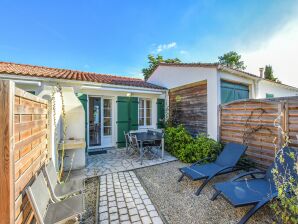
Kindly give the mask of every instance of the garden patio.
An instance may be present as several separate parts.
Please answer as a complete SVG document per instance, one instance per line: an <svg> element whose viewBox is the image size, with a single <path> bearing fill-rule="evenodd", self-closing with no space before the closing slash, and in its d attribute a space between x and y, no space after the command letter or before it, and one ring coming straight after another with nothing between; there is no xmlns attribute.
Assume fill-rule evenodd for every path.
<svg viewBox="0 0 298 224"><path fill-rule="evenodd" d="M239 101L220 106L220 139L225 145L223 149L218 141L202 135L193 137L181 126L168 126L165 130L165 144L166 152L163 158L144 157L141 163L138 155L132 156L123 148L115 148L107 149L107 154L87 155L87 168L79 170L71 170L69 179L67 170L64 174L65 182L60 182L58 178L61 173L57 173L53 165L52 173L46 171L53 160L47 146L49 138L48 131L48 101L27 93L14 87L13 83L8 81L1 81L0 84L4 94L1 105L15 105L11 111L7 109L11 107L2 107L0 112L14 119L10 119L5 116L0 116L1 121L6 130L10 130L8 138L6 132L1 132L2 148L0 152L5 152L5 163L1 164L10 181L3 182L3 186L12 194L2 195L1 205L13 213L12 219L16 219L20 223L30 223L43 218L38 209L41 202L45 213L50 206L61 205L75 199L80 199L85 211L78 209L76 215L82 214L80 221L82 223L237 223L250 209L254 208L256 203L250 203L254 206L247 206L236 208L228 202L229 198L224 194L214 201L214 196L218 191L218 183L223 182L230 184L235 176L244 172L243 165L240 170L237 165L241 155L245 152L245 158L254 163L253 169L266 169L272 160L276 162L274 149L279 148L286 144L292 148L297 148L297 97L265 100L249 100ZM271 223L276 220L276 214L270 207L270 203L263 207L249 219L248 223ZM55 190L57 186L63 187L76 182L85 182L85 187L72 191L72 195L57 197ZM213 172L214 167L219 170L207 178L209 182L199 180L196 176L201 176L208 172ZM250 187L249 181L257 179L268 180L257 175L251 174L249 179L242 180ZM236 186L235 192L239 195L249 199L254 195L247 194ZM52 200L44 200L38 197L38 189L43 191ZM206 184L199 196L195 195L197 189ZM196 163L188 166L199 159L205 160L202 164ZM76 204L69 203L61 208L68 208ZM285 133L280 130L286 130L289 138L284 137ZM285 160L287 165L291 165L294 171L294 165ZM293 185L295 188L297 179L295 175ZM185 177L182 181L178 182L181 178L181 172ZM55 210L61 215L66 215L60 210ZM227 160L233 167L226 167ZM74 190L75 185L70 185L69 189ZM257 189L255 193L259 194L263 193ZM12 135L14 141L8 141ZM15 175L7 175L13 171ZM45 207L43 203L51 203ZM71 224L77 220L70 220ZM205 170L200 172L202 166ZM222 172L224 169L230 173Z"/></svg>

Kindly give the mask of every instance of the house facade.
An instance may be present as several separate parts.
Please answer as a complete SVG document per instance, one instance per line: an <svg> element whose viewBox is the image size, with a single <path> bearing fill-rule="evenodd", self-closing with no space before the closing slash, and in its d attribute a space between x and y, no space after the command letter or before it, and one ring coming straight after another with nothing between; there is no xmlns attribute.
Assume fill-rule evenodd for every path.
<svg viewBox="0 0 298 224"><path fill-rule="evenodd" d="M57 126L51 130L55 130L60 130L58 134L60 138L63 132L61 124L63 117L62 104L64 104L65 111L65 118L67 126L66 133L66 139L81 139L85 140L86 149L88 153L94 153L110 147L125 147L124 133L133 130L156 128L162 127L164 119L166 89L157 85L148 83L140 79L125 77L70 70L3 62L0 62L0 79L6 79L13 80L17 87L38 96L48 100L55 96L55 100L52 103L53 110L51 116L51 125ZM76 151L76 157L84 157L85 150ZM55 133L52 131L50 144L55 145ZM52 91L58 87L61 87L61 91ZM50 147L54 150L55 147Z"/></svg>
<svg viewBox="0 0 298 224"><path fill-rule="evenodd" d="M217 63L192 63L170 64L161 63L147 81L151 83L168 88L168 94L166 98L166 105L169 105L170 113L174 119L178 119L178 122L184 124L188 131L194 135L201 133L206 133L214 139L218 139L218 105L237 100L250 98L255 99L290 96L298 96L298 89L294 87L278 83L264 79L262 74L258 76L222 66Z"/></svg>

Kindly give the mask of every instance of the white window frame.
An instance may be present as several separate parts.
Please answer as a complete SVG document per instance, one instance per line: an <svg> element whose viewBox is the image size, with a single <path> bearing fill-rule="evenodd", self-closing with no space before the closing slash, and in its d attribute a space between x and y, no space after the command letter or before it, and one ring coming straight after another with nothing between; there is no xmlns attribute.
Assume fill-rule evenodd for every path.
<svg viewBox="0 0 298 224"><path fill-rule="evenodd" d="M148 98L139 98L138 114L138 123L139 127L144 128L153 126L152 125L152 110L153 110L152 105L153 105L152 103L152 99ZM140 125L139 123L140 113L140 101L143 100L144 100L144 109L143 107L144 115L144 125ZM150 118L150 123L151 123L149 126L147 123L147 108L146 101L150 101L150 113L151 111Z"/></svg>

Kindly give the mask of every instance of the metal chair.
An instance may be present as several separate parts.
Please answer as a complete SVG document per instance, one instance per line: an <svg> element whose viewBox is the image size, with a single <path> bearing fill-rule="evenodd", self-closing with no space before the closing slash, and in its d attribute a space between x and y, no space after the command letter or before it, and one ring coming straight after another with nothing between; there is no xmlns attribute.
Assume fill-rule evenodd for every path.
<svg viewBox="0 0 298 224"><path fill-rule="evenodd" d="M69 220L77 219L83 214L84 210L84 197L81 193L81 195L74 196L59 202L54 202L49 191L42 171L41 171L34 181L32 185L27 187L26 192L32 207L37 223L42 224L46 224L63 223Z"/></svg>
<svg viewBox="0 0 298 224"><path fill-rule="evenodd" d="M130 150L131 152L131 141L129 133L127 133L124 131L125 140L126 148L126 152L128 155Z"/></svg>
<svg viewBox="0 0 298 224"><path fill-rule="evenodd" d="M151 145L149 149L150 152L152 156L151 159L157 158L161 156L158 154L162 152L162 144L163 144L162 140L157 140L159 141L154 141ZM164 137L164 133L162 132L155 132L150 130L151 133L153 134L160 135L161 139L165 138ZM149 134L149 131L148 132Z"/></svg>
<svg viewBox="0 0 298 224"><path fill-rule="evenodd" d="M83 193L83 192L85 188L85 181L81 179L71 179L66 182L60 183L59 184L58 177L58 176L55 169L54 164L52 160L51 159L47 165L46 164L43 170L47 180L53 199L57 202L61 200L63 198L68 197L72 195Z"/></svg>

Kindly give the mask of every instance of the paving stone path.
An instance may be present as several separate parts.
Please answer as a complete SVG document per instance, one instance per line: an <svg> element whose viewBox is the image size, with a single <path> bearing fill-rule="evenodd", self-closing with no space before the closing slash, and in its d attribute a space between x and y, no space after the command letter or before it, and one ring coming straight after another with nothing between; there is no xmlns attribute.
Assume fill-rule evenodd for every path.
<svg viewBox="0 0 298 224"><path fill-rule="evenodd" d="M126 154L126 149L124 148L116 149L108 149L106 154L92 155L94 156L87 156L87 165L85 170L85 174L87 177L96 176L100 176L106 174L117 172L121 172L135 169L164 163L177 160L177 159L169 154L170 153L165 152L164 158L163 160L159 158L151 159L144 158L143 165L138 160L138 156L136 155L132 157Z"/></svg>
<svg viewBox="0 0 298 224"><path fill-rule="evenodd" d="M162 224L163 222L158 213L155 207L149 198L147 194L133 171L129 171L125 172L121 172L104 175L99 177L100 179L99 213L99 224L107 224L109 223L114 224L118 223L129 224L131 223L136 224Z"/></svg>

